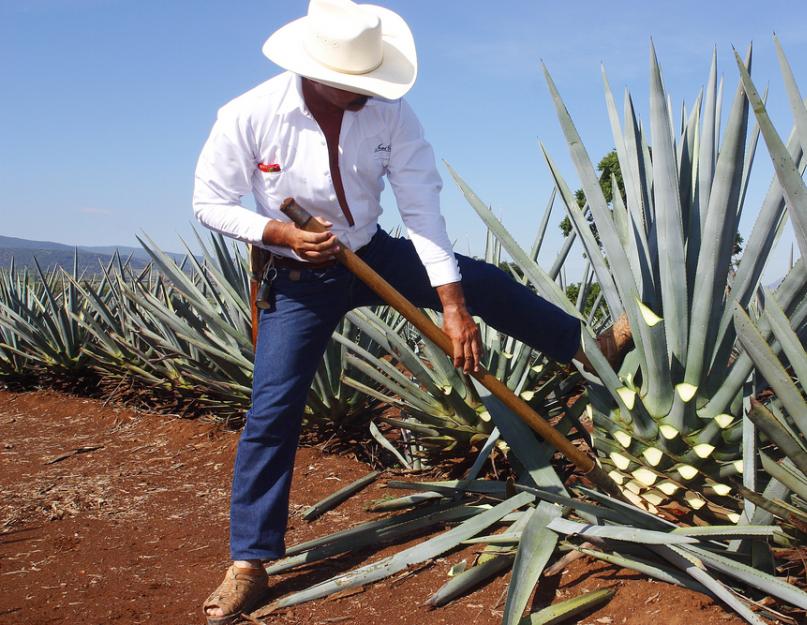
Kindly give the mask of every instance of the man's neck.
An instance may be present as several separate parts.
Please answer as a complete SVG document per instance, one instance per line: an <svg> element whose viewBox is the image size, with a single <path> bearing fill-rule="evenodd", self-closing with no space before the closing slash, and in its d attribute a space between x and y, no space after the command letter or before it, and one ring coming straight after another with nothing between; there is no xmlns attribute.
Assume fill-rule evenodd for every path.
<svg viewBox="0 0 807 625"><path fill-rule="evenodd" d="M304 77L302 79L302 88L303 98L306 106L315 118L327 117L338 119L343 118L344 110L327 101L318 94L308 79Z"/></svg>

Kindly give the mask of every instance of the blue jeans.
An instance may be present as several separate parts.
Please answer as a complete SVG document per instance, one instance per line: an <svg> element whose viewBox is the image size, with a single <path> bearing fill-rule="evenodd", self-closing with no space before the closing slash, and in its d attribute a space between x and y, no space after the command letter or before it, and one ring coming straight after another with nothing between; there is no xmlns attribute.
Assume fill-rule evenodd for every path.
<svg viewBox="0 0 807 625"><path fill-rule="evenodd" d="M237 449L231 499L230 547L233 560L270 560L284 556L289 496L294 460L307 394L329 339L342 317L353 308L381 304L380 299L345 267L337 265L326 269L297 271L291 276L289 270L280 269L272 287L274 298L273 307L260 313L251 407ZM559 361L568 362L577 351L580 341L580 322L543 299L495 266L457 254L467 304L471 313L481 317L490 325ZM440 301L410 240L394 238L380 229L369 244L359 251L359 256L417 306L440 310Z"/></svg>

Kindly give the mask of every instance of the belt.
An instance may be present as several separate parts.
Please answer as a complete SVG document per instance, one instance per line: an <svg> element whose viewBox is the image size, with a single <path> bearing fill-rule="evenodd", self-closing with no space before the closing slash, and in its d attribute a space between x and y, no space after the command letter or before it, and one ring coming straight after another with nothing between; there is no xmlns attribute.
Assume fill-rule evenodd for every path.
<svg viewBox="0 0 807 625"><path fill-rule="evenodd" d="M296 270L316 270L328 268L339 264L339 261L335 259L319 263L307 262L301 261L287 257L275 254L273 254L274 264L275 267Z"/></svg>

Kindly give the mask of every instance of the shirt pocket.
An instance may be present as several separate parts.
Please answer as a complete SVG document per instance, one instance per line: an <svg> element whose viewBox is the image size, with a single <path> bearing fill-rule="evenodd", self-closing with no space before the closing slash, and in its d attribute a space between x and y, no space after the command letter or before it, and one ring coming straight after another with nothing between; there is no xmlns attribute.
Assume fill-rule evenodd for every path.
<svg viewBox="0 0 807 625"><path fill-rule="evenodd" d="M288 176L285 165L275 149L256 164L255 177L259 184L259 187L264 194L271 197L282 195L285 187Z"/></svg>

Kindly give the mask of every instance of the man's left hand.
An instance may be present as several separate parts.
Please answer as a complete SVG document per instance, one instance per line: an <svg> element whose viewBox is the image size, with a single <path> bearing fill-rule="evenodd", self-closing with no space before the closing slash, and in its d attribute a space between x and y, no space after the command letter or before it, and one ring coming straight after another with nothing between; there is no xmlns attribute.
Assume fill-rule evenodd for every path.
<svg viewBox="0 0 807 625"><path fill-rule="evenodd" d="M456 282L435 287L443 307L443 329L452 341L454 366L463 369L464 373L479 372L482 353L481 337L479 329L466 307L462 288L460 282Z"/></svg>

